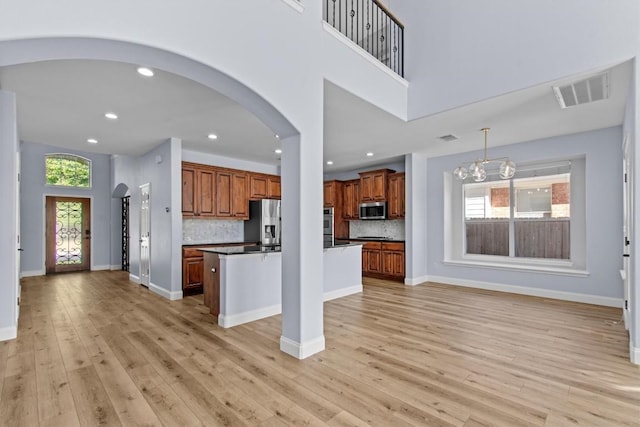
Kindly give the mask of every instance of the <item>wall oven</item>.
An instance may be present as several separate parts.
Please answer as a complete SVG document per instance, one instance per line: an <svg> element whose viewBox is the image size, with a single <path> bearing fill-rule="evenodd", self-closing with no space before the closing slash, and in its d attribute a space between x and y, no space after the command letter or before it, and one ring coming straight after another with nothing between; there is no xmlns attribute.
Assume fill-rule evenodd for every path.
<svg viewBox="0 0 640 427"><path fill-rule="evenodd" d="M323 208L323 240L324 246L334 246L334 208Z"/></svg>
<svg viewBox="0 0 640 427"><path fill-rule="evenodd" d="M387 211L386 207L386 202L375 202L371 203L361 203L359 206L359 217L361 220L382 219L386 219Z"/></svg>

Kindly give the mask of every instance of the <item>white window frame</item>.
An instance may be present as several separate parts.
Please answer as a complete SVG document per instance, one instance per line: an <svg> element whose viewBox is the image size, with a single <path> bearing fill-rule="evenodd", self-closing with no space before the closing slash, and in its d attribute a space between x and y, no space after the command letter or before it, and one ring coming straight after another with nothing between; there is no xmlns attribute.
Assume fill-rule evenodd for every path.
<svg viewBox="0 0 640 427"><path fill-rule="evenodd" d="M571 162L570 193L571 218L570 223L570 242L571 248L569 260L565 260L538 258L528 258L490 255L466 254L463 181L455 179L450 171L444 172L444 257L443 261L444 265L486 268L516 271L536 272L575 276L589 276L586 264L586 192L585 157L559 160ZM519 165L522 170L540 167L559 161Z"/></svg>

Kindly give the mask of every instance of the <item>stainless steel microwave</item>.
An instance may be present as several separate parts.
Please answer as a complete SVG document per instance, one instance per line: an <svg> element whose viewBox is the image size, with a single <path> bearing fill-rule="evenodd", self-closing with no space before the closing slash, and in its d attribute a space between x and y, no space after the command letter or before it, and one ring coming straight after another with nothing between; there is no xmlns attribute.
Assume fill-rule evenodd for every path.
<svg viewBox="0 0 640 427"><path fill-rule="evenodd" d="M359 218L363 220L376 219L386 219L387 212L386 211L386 202L374 202L370 203L361 203L359 206Z"/></svg>

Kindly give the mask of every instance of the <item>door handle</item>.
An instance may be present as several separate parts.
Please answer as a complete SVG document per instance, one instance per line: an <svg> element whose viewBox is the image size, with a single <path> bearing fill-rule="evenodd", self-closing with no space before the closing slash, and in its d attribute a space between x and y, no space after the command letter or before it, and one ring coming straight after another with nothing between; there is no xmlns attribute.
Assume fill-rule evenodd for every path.
<svg viewBox="0 0 640 427"><path fill-rule="evenodd" d="M630 257L630 254L623 254L623 257Z"/></svg>
<svg viewBox="0 0 640 427"><path fill-rule="evenodd" d="M16 249L21 252L25 250L21 248L20 248Z"/></svg>

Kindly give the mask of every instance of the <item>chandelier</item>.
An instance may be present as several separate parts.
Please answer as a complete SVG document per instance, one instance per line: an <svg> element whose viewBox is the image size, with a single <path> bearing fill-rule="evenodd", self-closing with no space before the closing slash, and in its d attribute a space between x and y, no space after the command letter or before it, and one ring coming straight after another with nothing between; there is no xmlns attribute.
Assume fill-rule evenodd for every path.
<svg viewBox="0 0 640 427"><path fill-rule="evenodd" d="M477 182L481 182L485 180L487 176L485 166L491 163L495 163L500 162L499 175L501 179L509 179L514 176L516 169L515 163L506 158L501 158L489 159L487 156L487 136L490 128L484 128L480 130L484 133L484 159L477 160L470 164L468 169L461 165L456 168L453 172L454 176L458 179L463 180L470 176Z"/></svg>

